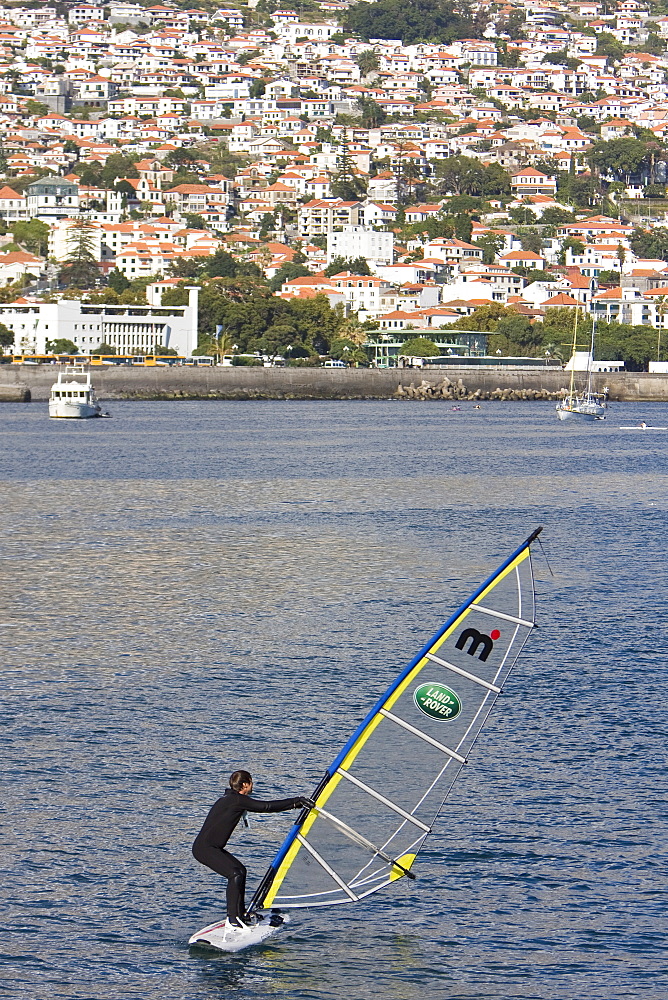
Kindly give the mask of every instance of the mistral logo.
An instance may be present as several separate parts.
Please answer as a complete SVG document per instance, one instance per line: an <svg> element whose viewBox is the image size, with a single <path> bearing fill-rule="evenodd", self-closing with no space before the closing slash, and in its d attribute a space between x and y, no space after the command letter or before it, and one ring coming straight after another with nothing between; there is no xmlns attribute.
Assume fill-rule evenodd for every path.
<svg viewBox="0 0 668 1000"><path fill-rule="evenodd" d="M487 660L494 646L494 641L500 638L501 632L497 629L493 629L489 636L473 628L467 628L460 634L455 645L457 649L463 650L470 655L475 656L479 648L481 647L478 657L483 662Z"/></svg>
<svg viewBox="0 0 668 1000"><path fill-rule="evenodd" d="M440 721L453 720L461 711L461 703L459 698L453 690L439 682L427 682L415 689L413 697L416 706L423 714Z"/></svg>

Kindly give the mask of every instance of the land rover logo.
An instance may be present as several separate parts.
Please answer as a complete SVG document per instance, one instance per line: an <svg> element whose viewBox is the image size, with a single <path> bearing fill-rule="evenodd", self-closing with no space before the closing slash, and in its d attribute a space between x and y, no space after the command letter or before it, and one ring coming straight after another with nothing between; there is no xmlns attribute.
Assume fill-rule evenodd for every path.
<svg viewBox="0 0 668 1000"><path fill-rule="evenodd" d="M437 682L429 682L421 685L414 691L414 702L420 711L431 718L441 721L453 720L461 711L461 703L456 693L446 686Z"/></svg>

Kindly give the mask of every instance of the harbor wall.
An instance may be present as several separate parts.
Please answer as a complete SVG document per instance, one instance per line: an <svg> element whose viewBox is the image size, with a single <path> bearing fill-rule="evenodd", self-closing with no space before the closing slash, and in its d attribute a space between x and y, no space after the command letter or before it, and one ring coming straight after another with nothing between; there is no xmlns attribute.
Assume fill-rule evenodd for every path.
<svg viewBox="0 0 668 1000"><path fill-rule="evenodd" d="M145 368L93 366L91 370L93 384L100 400L249 399L385 399L396 397L399 387L418 386L424 381L435 386L447 378L456 383L460 379L469 391L492 392L496 389L555 393L568 387L570 375L562 370L514 368L487 369L458 367L433 369L365 369L202 367ZM668 401L668 375L643 373L594 373L592 386L596 392L608 386L611 401ZM57 372L56 366L3 365L0 369L0 401L47 400Z"/></svg>

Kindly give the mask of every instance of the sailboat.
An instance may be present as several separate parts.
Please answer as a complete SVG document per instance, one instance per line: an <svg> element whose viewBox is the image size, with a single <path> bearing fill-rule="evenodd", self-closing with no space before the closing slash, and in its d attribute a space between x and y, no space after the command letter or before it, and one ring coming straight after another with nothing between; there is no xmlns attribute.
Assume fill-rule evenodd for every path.
<svg viewBox="0 0 668 1000"><path fill-rule="evenodd" d="M282 911L358 903L404 878L415 879L416 859L443 806L447 796L534 625L535 607L530 547L542 529L537 528L452 616L396 677L335 758L312 795L313 807L303 809L260 883L249 908L265 926L264 937L281 922ZM214 946L227 951L218 923L192 936L189 944ZM249 935L248 945L261 941L259 929Z"/></svg>
<svg viewBox="0 0 668 1000"><path fill-rule="evenodd" d="M579 309L575 308L573 341L571 361L571 375L568 395L557 403L556 410L559 419L564 420L573 418L588 420L605 419L605 397L592 391L592 364L594 351L595 321L592 321L591 344L587 364L587 386L584 392L578 394L575 390L575 360L577 345L577 325Z"/></svg>

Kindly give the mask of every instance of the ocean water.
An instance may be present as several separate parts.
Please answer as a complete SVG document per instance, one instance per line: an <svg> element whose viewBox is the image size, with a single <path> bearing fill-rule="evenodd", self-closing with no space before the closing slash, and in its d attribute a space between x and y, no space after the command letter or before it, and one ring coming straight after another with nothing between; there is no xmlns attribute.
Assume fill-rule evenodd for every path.
<svg viewBox="0 0 668 1000"><path fill-rule="evenodd" d="M557 421L551 404L417 404L386 402L116 402L109 421L49 421L44 404L3 405L0 412L2 706L0 740L3 861L0 981L11 1000L165 1000L297 998L301 1000L512 1000L664 1000L668 993L666 897L667 509L667 432L621 431L619 425L647 422L668 427L668 405L614 404L605 422L572 426ZM224 915L224 881L193 861L189 846L233 768L250 768L260 798L309 792L377 696L449 614L540 523L546 558L534 545L538 623L419 859L414 883L403 880L360 906L301 912L263 947L235 955L207 956L188 951L189 934ZM251 892L290 827L290 813L254 818L229 844L248 866Z"/></svg>

